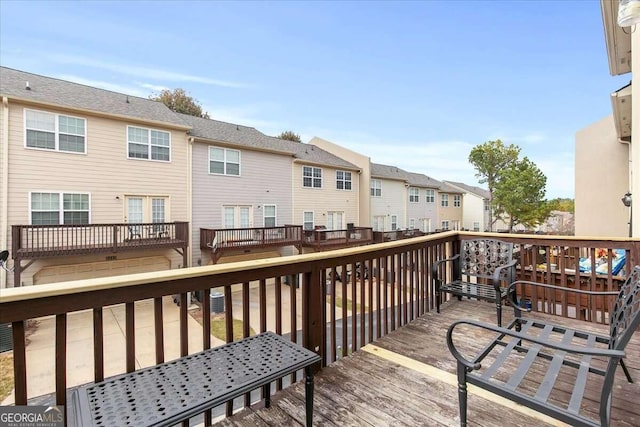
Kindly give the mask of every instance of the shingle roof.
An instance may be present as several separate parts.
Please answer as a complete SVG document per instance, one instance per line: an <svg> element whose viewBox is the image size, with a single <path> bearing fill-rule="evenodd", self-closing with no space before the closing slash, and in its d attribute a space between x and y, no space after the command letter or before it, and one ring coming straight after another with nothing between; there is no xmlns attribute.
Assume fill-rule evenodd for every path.
<svg viewBox="0 0 640 427"><path fill-rule="evenodd" d="M63 107L86 110L111 115L116 115L129 117L147 121L162 122L183 127L187 126L176 114L160 102L88 86L58 79L25 72L5 67L0 67L0 94L6 97L58 105ZM28 81L30 90L25 89Z"/></svg>
<svg viewBox="0 0 640 427"><path fill-rule="evenodd" d="M399 180L404 181L408 181L409 177L407 172L395 166L385 165L381 164L371 163L371 176L375 177Z"/></svg>
<svg viewBox="0 0 640 427"><path fill-rule="evenodd" d="M225 122L179 114L182 119L193 127L190 134L196 137L214 141L224 142L235 145L278 152L291 155L303 161L335 167L347 168L351 170L359 170L357 166L314 145L285 140L266 135L254 128Z"/></svg>
<svg viewBox="0 0 640 427"><path fill-rule="evenodd" d="M442 186L442 182L441 182L423 174L408 172L408 181L410 185L421 187L433 188L438 189Z"/></svg>
<svg viewBox="0 0 640 427"><path fill-rule="evenodd" d="M461 194L465 192L461 190L446 182L442 182L442 184L440 188L439 189L440 192L447 193Z"/></svg>
<svg viewBox="0 0 640 427"><path fill-rule="evenodd" d="M483 198L487 199L491 196L488 190L475 186L471 186L463 183L450 181L443 181L446 183L453 185L462 189L467 192L472 193Z"/></svg>

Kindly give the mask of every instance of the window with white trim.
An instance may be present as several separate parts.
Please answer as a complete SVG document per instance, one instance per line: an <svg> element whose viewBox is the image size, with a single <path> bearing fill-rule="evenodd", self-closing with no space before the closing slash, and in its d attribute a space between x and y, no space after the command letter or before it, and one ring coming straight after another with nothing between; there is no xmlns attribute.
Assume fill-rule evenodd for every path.
<svg viewBox="0 0 640 427"><path fill-rule="evenodd" d="M385 220L385 216L374 216L373 219L373 231L377 231L380 232L384 231Z"/></svg>
<svg viewBox="0 0 640 427"><path fill-rule="evenodd" d="M392 215L390 216L391 224L391 231L394 231L398 229L398 216L396 215Z"/></svg>
<svg viewBox="0 0 640 427"><path fill-rule="evenodd" d="M460 221L458 220L453 220L452 223L452 229L457 231L458 230L460 229Z"/></svg>
<svg viewBox="0 0 640 427"><path fill-rule="evenodd" d="M263 208L263 215L264 227L276 227L277 223L276 210L276 205L264 205Z"/></svg>
<svg viewBox="0 0 640 427"><path fill-rule="evenodd" d="M480 230L480 223L478 222L474 222L473 225L473 231L475 232L479 232Z"/></svg>
<svg viewBox="0 0 640 427"><path fill-rule="evenodd" d="M381 197L381 181L376 179L372 179L370 182L370 196L375 197Z"/></svg>
<svg viewBox="0 0 640 427"><path fill-rule="evenodd" d="M461 196L459 195L454 195L453 206L456 207L460 207L461 205Z"/></svg>
<svg viewBox="0 0 640 427"><path fill-rule="evenodd" d="M241 155L239 150L229 149L209 146L209 173L212 174L236 176L240 176L240 171Z"/></svg>
<svg viewBox="0 0 640 427"><path fill-rule="evenodd" d="M308 211L303 213L303 229L306 230L313 230L314 228L314 213L310 211Z"/></svg>
<svg viewBox="0 0 640 427"><path fill-rule="evenodd" d="M413 187L409 189L409 201L413 203L415 203L419 202L419 189L417 188L413 188Z"/></svg>
<svg viewBox="0 0 640 427"><path fill-rule="evenodd" d="M86 120L82 118L34 110L29 110L25 109L25 146L31 148L74 153L86 153Z"/></svg>
<svg viewBox="0 0 640 427"><path fill-rule="evenodd" d="M352 190L352 177L351 172L338 170L336 173L336 188L339 190Z"/></svg>
<svg viewBox="0 0 640 427"><path fill-rule="evenodd" d="M449 205L449 199L448 194L441 194L441 206L444 207L448 207Z"/></svg>
<svg viewBox="0 0 640 427"><path fill-rule="evenodd" d="M489 200L485 199L483 202L484 207L484 211L489 211L490 205Z"/></svg>
<svg viewBox="0 0 640 427"><path fill-rule="evenodd" d="M411 218L410 220L409 218L409 229L413 230L415 227L415 219Z"/></svg>
<svg viewBox="0 0 640 427"><path fill-rule="evenodd" d="M141 159L161 161L170 161L171 143L171 137L170 132L151 129L132 126L127 126L128 159Z"/></svg>
<svg viewBox="0 0 640 427"><path fill-rule="evenodd" d="M435 201L435 190L433 189L426 189L425 194L426 203L434 203Z"/></svg>
<svg viewBox="0 0 640 427"><path fill-rule="evenodd" d="M449 230L449 222L448 220L444 220L441 222L441 226L442 230Z"/></svg>
<svg viewBox="0 0 640 427"><path fill-rule="evenodd" d="M89 224L90 218L90 195L87 193L68 193L32 192L30 195L30 217L32 225L48 225L71 224Z"/></svg>
<svg viewBox="0 0 640 427"><path fill-rule="evenodd" d="M303 187L310 188L322 188L322 169L317 167L303 166Z"/></svg>

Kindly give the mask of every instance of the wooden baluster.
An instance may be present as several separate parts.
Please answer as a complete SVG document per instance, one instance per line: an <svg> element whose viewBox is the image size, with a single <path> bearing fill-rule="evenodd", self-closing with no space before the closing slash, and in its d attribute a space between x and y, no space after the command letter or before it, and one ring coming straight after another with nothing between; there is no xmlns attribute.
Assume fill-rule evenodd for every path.
<svg viewBox="0 0 640 427"><path fill-rule="evenodd" d="M133 302L127 302L125 305L125 322L126 344L126 368L128 373L135 371L135 311Z"/></svg>
<svg viewBox="0 0 640 427"><path fill-rule="evenodd" d="M25 321L12 322L14 373L15 405L27 405L27 387L26 364L26 348L25 325Z"/></svg>
<svg viewBox="0 0 640 427"><path fill-rule="evenodd" d="M156 364L160 364L164 362L164 339L163 304L163 297L155 297L154 300L154 315L155 349L155 354Z"/></svg>
<svg viewBox="0 0 640 427"><path fill-rule="evenodd" d="M103 308L93 308L93 319L94 363L94 382L98 382L104 380L104 340L103 317Z"/></svg>
<svg viewBox="0 0 640 427"><path fill-rule="evenodd" d="M180 293L180 346L181 358L189 354L188 347L188 303L187 293L182 292L184 293Z"/></svg>
<svg viewBox="0 0 640 427"><path fill-rule="evenodd" d="M66 344L67 330L66 313L56 315L56 355L55 360L56 396L56 405L66 405L66 364L67 360L66 355Z"/></svg>
<svg viewBox="0 0 640 427"><path fill-rule="evenodd" d="M282 283L281 276L277 276L275 279L275 328L277 334L282 335ZM282 380L280 377L276 382L276 390L279 391L282 389Z"/></svg>

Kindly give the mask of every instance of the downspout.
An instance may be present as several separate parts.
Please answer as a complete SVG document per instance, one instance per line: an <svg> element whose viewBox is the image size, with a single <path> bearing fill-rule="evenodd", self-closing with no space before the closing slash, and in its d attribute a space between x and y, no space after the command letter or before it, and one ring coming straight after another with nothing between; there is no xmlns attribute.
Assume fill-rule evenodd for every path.
<svg viewBox="0 0 640 427"><path fill-rule="evenodd" d="M1 139L2 153L2 166L0 167L1 175L0 180L1 184L0 195L1 193L0 210L0 250L7 249L8 241L8 179L9 175L8 173L9 163L8 159L9 151L9 114L8 99L6 96L2 98L2 117L3 127ZM0 276L0 289L7 288L7 272L1 269Z"/></svg>
<svg viewBox="0 0 640 427"><path fill-rule="evenodd" d="M194 137L190 136L188 138L187 152L188 156L187 167L187 192L188 226L189 244L187 250L187 264L185 267L192 266L193 258L192 256L193 252L193 213L192 209L193 203L193 187L192 183L193 177L192 173L193 171L192 165L193 161L192 157Z"/></svg>
<svg viewBox="0 0 640 427"><path fill-rule="evenodd" d="M640 82L635 82L640 74L635 70L640 70L640 31L631 31L631 67L632 71L631 104L632 131L629 157L629 190L632 194L632 206L630 210L631 234L634 237L640 237L640 171L633 170L640 165L640 132L634 132L634 127L640 123ZM633 204L637 204L636 209L633 209Z"/></svg>

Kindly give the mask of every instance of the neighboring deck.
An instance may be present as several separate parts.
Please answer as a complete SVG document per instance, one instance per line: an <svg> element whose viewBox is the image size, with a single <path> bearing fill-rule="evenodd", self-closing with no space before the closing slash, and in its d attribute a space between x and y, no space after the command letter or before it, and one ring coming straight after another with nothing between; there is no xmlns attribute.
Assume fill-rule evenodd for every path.
<svg viewBox="0 0 640 427"><path fill-rule="evenodd" d="M469 318L495 323L495 308L493 304L465 300L446 303L439 314L431 312L370 344L349 357L342 359L323 369L316 377L314 426L416 426L459 425L458 404L455 361L448 351L445 339L447 327L456 319ZM489 393L470 389L468 418L470 426L522 426L565 425ZM246 409L229 419L221 420L220 426L267 426L300 425L304 418L304 389L301 381L294 386L277 393L270 408ZM618 369L613 398L612 418L614 426L640 426L640 406L637 401L640 390L640 334L636 333L627 350L626 362L635 383L627 384L621 369ZM554 321L572 325L580 329L598 329L608 334L606 326L554 317ZM504 316L507 324L513 313L507 306ZM477 339L469 343L468 349L478 348Z"/></svg>

